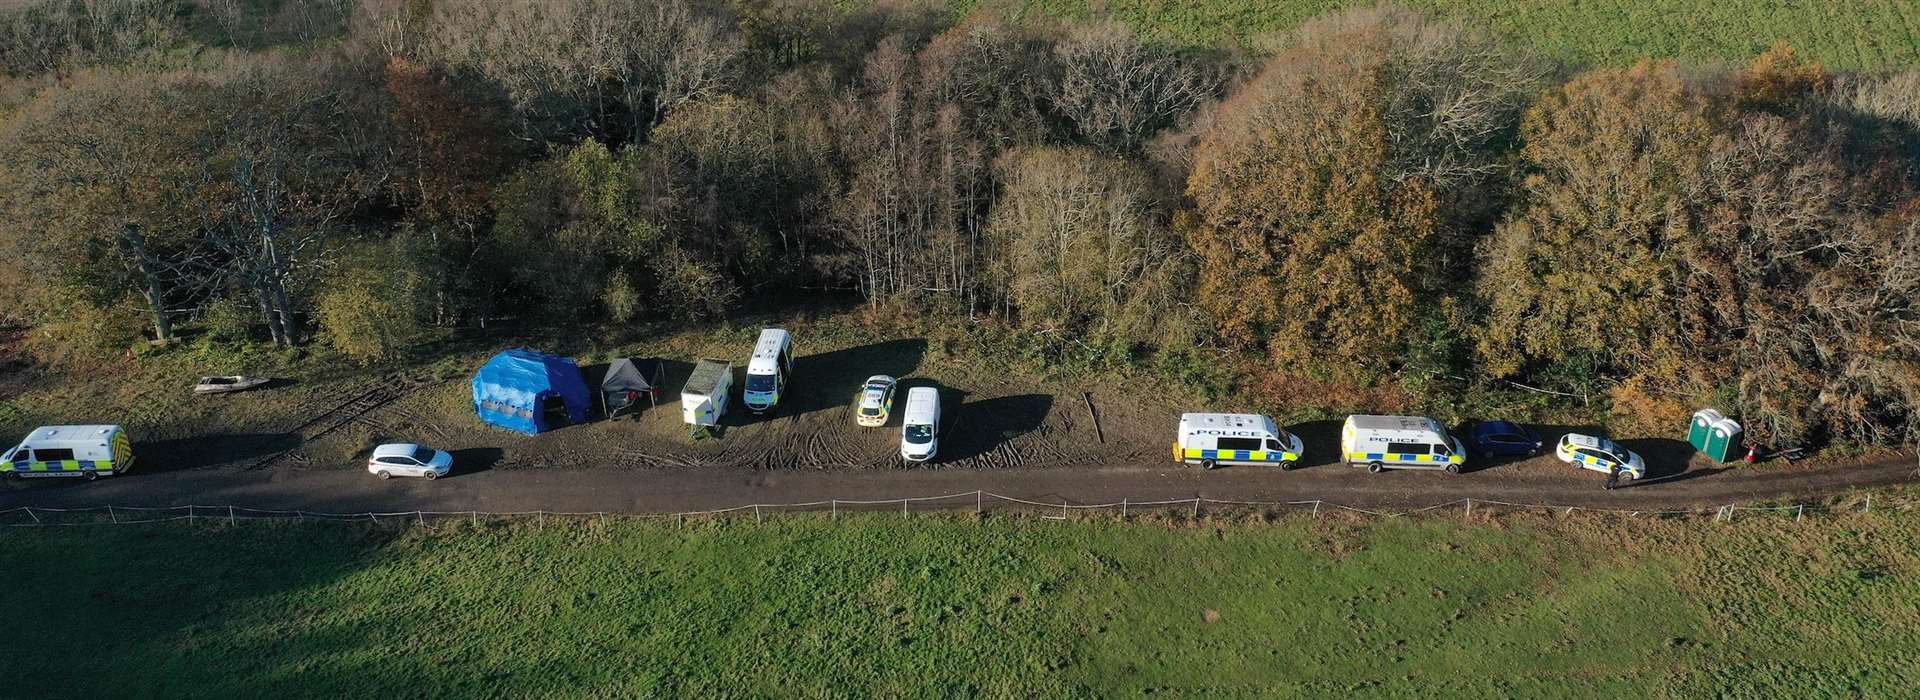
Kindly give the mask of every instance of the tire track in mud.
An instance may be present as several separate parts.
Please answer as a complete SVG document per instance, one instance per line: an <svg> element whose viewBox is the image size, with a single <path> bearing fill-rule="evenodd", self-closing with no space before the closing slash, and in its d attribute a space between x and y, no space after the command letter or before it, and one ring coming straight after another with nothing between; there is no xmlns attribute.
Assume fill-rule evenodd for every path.
<svg viewBox="0 0 1920 700"><path fill-rule="evenodd" d="M356 392L351 391L325 395L333 397L347 394L351 397L283 432L300 435L298 442L287 449L267 455L244 467L241 471L253 471L267 468L293 456L308 445L351 425L363 425L391 433L392 428L368 415L406 395L423 383L423 378L417 375L391 374L376 380L372 388Z"/></svg>

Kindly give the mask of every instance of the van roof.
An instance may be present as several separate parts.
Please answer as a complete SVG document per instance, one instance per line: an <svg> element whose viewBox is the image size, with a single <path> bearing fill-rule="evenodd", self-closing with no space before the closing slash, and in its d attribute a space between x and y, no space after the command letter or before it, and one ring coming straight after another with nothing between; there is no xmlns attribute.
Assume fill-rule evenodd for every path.
<svg viewBox="0 0 1920 700"><path fill-rule="evenodd" d="M1443 432L1442 426L1434 419L1422 416L1368 415L1350 415L1347 419L1347 425L1355 429L1366 430L1379 430L1433 432Z"/></svg>
<svg viewBox="0 0 1920 700"><path fill-rule="evenodd" d="M1212 428L1277 431L1277 423L1270 417L1259 414L1203 413L1186 413L1181 415L1180 426L1182 432L1203 428Z"/></svg>
<svg viewBox="0 0 1920 700"><path fill-rule="evenodd" d="M938 389L931 387L917 387L909 390L902 422L913 422L924 423L932 420L938 409Z"/></svg>
<svg viewBox="0 0 1920 700"><path fill-rule="evenodd" d="M105 439L121 428L116 425L92 424L90 425L63 425L38 427L29 435L29 439L35 441Z"/></svg>
<svg viewBox="0 0 1920 700"><path fill-rule="evenodd" d="M761 331L752 354L751 359L755 360L776 358L788 338L788 332L782 329L774 328L768 328Z"/></svg>

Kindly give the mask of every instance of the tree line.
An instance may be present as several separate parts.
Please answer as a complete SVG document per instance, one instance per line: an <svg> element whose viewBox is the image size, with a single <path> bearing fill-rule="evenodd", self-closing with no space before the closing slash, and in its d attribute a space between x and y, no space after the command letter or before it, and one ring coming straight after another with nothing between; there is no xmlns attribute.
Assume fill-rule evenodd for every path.
<svg viewBox="0 0 1920 700"><path fill-rule="evenodd" d="M1446 374L1607 396L1617 413L1673 425L1697 404L1733 407L1761 440L1886 442L1920 437L1920 189L1920 69L1833 74L1777 45L1743 65L1563 66L1496 39L1393 5L1322 16L1253 49L1186 50L1153 44L1114 22L1007 23L988 9L959 19L940 4L849 5L825 0L365 0L275 4L165 0L49 0L0 12L0 248L12 271L0 278L7 316L85 346L173 339L186 324L216 338L294 346L320 339L369 362L400 354L426 331L510 316L583 323L719 319L743 301L843 289L873 304L997 318L1143 354L1212 344L1262 359L1278 373L1366 385Z"/></svg>

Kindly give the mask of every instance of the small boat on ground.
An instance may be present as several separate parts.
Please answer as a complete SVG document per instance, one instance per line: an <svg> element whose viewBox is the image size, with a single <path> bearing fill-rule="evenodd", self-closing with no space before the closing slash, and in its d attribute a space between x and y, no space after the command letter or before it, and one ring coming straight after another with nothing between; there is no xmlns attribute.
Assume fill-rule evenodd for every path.
<svg viewBox="0 0 1920 700"><path fill-rule="evenodd" d="M258 387L269 382L271 378L234 375L235 376L212 376L200 378L193 391L197 394L213 394L239 392Z"/></svg>

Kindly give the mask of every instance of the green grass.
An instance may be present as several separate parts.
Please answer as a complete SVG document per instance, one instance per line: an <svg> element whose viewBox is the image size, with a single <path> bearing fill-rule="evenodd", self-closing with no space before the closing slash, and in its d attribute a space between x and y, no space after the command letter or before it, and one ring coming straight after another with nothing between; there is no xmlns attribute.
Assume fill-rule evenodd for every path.
<svg viewBox="0 0 1920 700"><path fill-rule="evenodd" d="M1552 57L1579 64L1602 65L1628 64L1642 58L1675 58L1699 62L1748 59L1776 41L1785 40L1797 50L1835 68L1860 68L1920 62L1920 4L1910 0L1741 0L1401 0L1403 4L1517 40ZM1094 0L962 0L956 4L962 14L976 7L1000 7L1023 20L1047 15L1083 19L1100 15L1099 8L1157 40L1181 45L1200 46L1246 43L1262 35L1288 30L1308 19L1343 8L1376 4L1373 0L1127 0L1119 3Z"/></svg>
<svg viewBox="0 0 1920 700"><path fill-rule="evenodd" d="M1901 696L1920 683L1920 559L1909 545L1920 532L1920 512L1882 509L1871 515L1670 520L1502 515L1490 520L1287 518L1275 522L1077 521L939 516L788 517L686 525L634 521L373 527L363 524L160 525L9 530L0 542L0 571L8 571L8 696L492 695L497 696L765 696L980 695L1000 697L1173 694L1556 697Z"/></svg>

